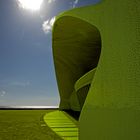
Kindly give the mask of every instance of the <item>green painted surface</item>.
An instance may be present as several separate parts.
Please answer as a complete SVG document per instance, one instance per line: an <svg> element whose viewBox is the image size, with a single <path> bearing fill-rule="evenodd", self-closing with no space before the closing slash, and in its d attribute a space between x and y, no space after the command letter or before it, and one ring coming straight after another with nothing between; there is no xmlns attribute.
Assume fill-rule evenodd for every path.
<svg viewBox="0 0 140 140"><path fill-rule="evenodd" d="M96 68L95 68L91 70L77 80L74 87L76 91L77 91L83 87L87 85L91 84L92 81L95 73L96 72Z"/></svg>
<svg viewBox="0 0 140 140"><path fill-rule="evenodd" d="M133 0L102 0L102 2L96 5L74 9L63 13L58 16L54 25L53 32L53 51L56 74L60 95L61 100L60 105L60 109L74 109L71 105L70 99L74 89L75 82L86 73L98 65L85 102L81 112L79 123L79 140L86 140L84 139L93 140L140 140L140 65L140 0L131 1ZM101 56L100 53L100 43L101 45ZM99 62L97 61L100 55ZM78 104L80 102L76 99Z"/></svg>
<svg viewBox="0 0 140 140"><path fill-rule="evenodd" d="M76 18L68 16L67 15L64 19L62 18L58 19L54 27L53 34L53 49L54 59L56 71L57 80L60 93L60 99L61 97L60 105L60 109L71 109L76 111L80 110L79 107L80 106L74 87L77 80L82 76L97 66L99 56L100 52L100 36L99 32L96 28L84 21L82 21ZM94 38L95 42L92 41ZM71 29L68 27L71 26Z"/></svg>
<svg viewBox="0 0 140 140"><path fill-rule="evenodd" d="M83 106L89 90L91 84L94 77L95 71L96 73L96 68L95 68L91 70L78 79L75 83L74 87L75 91L74 93L76 94L78 101L78 102L80 106L79 112L81 109L82 111ZM75 104L74 102L73 107ZM71 103L73 103L72 100Z"/></svg>
<svg viewBox="0 0 140 140"><path fill-rule="evenodd" d="M44 116L44 120L49 127L57 134L63 138L65 140L78 140L78 122L76 121L71 117L69 115L62 111L53 111L55 112L51 112L47 114Z"/></svg>

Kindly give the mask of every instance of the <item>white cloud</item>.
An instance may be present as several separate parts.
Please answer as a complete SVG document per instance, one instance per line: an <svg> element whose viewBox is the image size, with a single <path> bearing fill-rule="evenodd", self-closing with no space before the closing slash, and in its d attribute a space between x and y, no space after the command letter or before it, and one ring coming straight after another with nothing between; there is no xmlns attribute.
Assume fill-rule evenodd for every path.
<svg viewBox="0 0 140 140"><path fill-rule="evenodd" d="M42 25L42 30L43 28L44 33L48 34L49 33L52 31L52 27L55 21L55 17L52 18L45 21L44 22Z"/></svg>
<svg viewBox="0 0 140 140"><path fill-rule="evenodd" d="M0 91L0 95L1 97L5 96L6 92L7 91L2 90Z"/></svg>
<svg viewBox="0 0 140 140"><path fill-rule="evenodd" d="M73 4L73 8L75 8L79 1L80 0L74 0Z"/></svg>
<svg viewBox="0 0 140 140"><path fill-rule="evenodd" d="M48 0L48 3L51 3L57 1L55 0Z"/></svg>
<svg viewBox="0 0 140 140"><path fill-rule="evenodd" d="M6 93L6 91L2 91L2 94L5 95Z"/></svg>
<svg viewBox="0 0 140 140"><path fill-rule="evenodd" d="M30 82L28 81L23 82L15 81L16 82L12 82L11 85L14 86L18 86L25 87L30 85Z"/></svg>

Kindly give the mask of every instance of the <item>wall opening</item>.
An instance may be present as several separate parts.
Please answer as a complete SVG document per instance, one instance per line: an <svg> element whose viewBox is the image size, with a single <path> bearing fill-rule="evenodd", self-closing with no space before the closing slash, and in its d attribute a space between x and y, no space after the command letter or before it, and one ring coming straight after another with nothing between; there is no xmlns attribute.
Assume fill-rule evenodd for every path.
<svg viewBox="0 0 140 140"><path fill-rule="evenodd" d="M82 80L86 80L86 75L88 75L87 73L97 67L101 51L101 38L99 30L94 26L85 21L82 20L74 17L64 17L62 18L61 18L55 23L53 35L53 48L54 60L56 72L57 79L60 96L60 109L65 110L70 110L67 112L79 112L79 115L82 108L83 106L90 87L90 83L87 84L77 91L75 91L75 84L81 77L85 75L85 79Z"/></svg>

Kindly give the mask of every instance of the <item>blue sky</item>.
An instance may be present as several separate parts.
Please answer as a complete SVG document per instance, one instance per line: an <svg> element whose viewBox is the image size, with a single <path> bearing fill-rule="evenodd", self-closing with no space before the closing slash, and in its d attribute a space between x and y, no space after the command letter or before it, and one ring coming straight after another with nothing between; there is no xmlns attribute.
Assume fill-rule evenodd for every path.
<svg viewBox="0 0 140 140"><path fill-rule="evenodd" d="M34 105L47 106L58 105L59 101L59 97L55 75L53 63L52 49L51 42L51 28L54 21L56 15L63 11L77 7L96 3L101 0L44 0L42 5L40 11L32 11L26 10L18 6L17 0L0 0L0 106L15 105Z"/></svg>

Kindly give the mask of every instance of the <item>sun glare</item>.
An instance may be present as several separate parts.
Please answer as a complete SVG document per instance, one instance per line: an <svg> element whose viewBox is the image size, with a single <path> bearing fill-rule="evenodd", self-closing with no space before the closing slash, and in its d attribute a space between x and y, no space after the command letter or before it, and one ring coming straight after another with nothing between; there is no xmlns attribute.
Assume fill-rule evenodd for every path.
<svg viewBox="0 0 140 140"><path fill-rule="evenodd" d="M18 0L19 4L19 6L23 8L24 9L26 9L34 11L40 10L41 5L43 1L44 0Z"/></svg>

